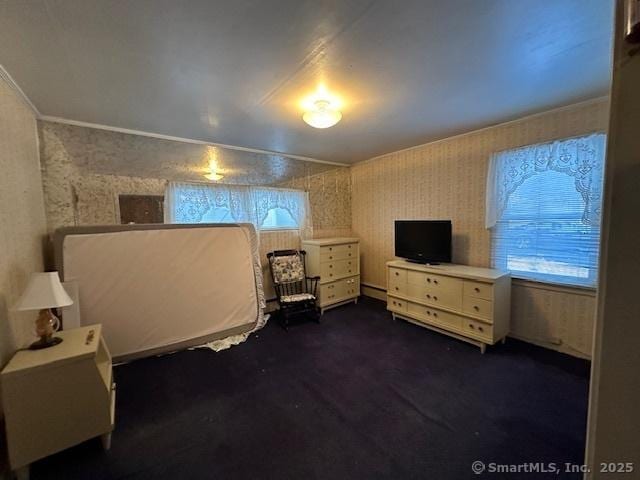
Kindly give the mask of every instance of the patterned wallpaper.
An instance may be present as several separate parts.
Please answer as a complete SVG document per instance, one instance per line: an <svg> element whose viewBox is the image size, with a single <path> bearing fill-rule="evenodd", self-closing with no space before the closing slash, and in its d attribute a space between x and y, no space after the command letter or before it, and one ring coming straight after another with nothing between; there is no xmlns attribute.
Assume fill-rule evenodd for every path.
<svg viewBox="0 0 640 480"><path fill-rule="evenodd" d="M118 223L118 194L163 194L167 180L191 181L203 181L198 169L206 152L206 146L82 127L39 121L38 125L48 226L50 231L61 226L107 224ZM350 203L350 177L348 168L279 157L221 149L226 157L224 182L230 181L246 184L277 185L309 190L316 237L336 230L350 229L351 218Z"/></svg>
<svg viewBox="0 0 640 480"><path fill-rule="evenodd" d="M393 257L393 220L398 219L452 219L454 228L453 262L478 266L490 266L490 234L484 227L485 184L489 155L499 150L606 129L608 118L608 102L600 100L553 111L386 155L355 165L352 169L352 233L361 239L361 268L363 283L386 289L385 262ZM513 314L512 331L514 335L583 355L590 354L593 317L593 296L544 288L516 286L513 293Z"/></svg>
<svg viewBox="0 0 640 480"><path fill-rule="evenodd" d="M14 312L10 310L25 288L30 273L43 270L42 246L46 228L38 153L35 115L0 76L0 170L2 174L0 178L0 272L0 369L16 349L33 340L33 325L37 312Z"/></svg>
<svg viewBox="0 0 640 480"><path fill-rule="evenodd" d="M206 181L202 176L207 170L209 160L215 160L220 173L224 174L224 183L239 184L273 185L297 178L309 176L335 169L335 165L299 160L283 156L252 152L216 146L177 141L132 134L44 121L39 121L39 129L51 138L55 138L57 148L64 150L66 157L80 170L85 173L143 178L155 178L179 181Z"/></svg>

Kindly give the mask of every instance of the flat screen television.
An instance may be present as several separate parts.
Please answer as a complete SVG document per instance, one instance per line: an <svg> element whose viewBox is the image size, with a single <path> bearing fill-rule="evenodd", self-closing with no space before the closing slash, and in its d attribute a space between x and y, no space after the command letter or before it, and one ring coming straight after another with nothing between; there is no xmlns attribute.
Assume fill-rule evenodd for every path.
<svg viewBox="0 0 640 480"><path fill-rule="evenodd" d="M395 256L403 258L413 262L435 264L443 262L447 263L451 262L452 224L450 220L395 220Z"/></svg>

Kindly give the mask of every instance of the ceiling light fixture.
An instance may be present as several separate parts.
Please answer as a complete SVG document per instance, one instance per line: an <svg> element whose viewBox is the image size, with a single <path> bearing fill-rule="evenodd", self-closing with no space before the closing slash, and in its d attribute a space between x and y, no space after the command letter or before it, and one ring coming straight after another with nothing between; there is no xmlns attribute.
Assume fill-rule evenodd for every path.
<svg viewBox="0 0 640 480"><path fill-rule="evenodd" d="M314 102L314 109L308 111L303 114L303 120L309 125L315 128L319 128L321 129L328 128L338 123L342 117L342 113L332 107L330 102L326 100L318 100Z"/></svg>
<svg viewBox="0 0 640 480"><path fill-rule="evenodd" d="M315 93L303 100L302 104L304 112L302 119L310 126L321 129L328 128L338 123L342 118L340 107L342 103L340 99L334 95L330 94L324 86L320 85Z"/></svg>
<svg viewBox="0 0 640 480"><path fill-rule="evenodd" d="M210 161L209 164L209 171L211 171L203 176L206 178L212 181L218 181L225 177L224 176L224 175L219 174L217 171L217 166L215 162L216 161Z"/></svg>

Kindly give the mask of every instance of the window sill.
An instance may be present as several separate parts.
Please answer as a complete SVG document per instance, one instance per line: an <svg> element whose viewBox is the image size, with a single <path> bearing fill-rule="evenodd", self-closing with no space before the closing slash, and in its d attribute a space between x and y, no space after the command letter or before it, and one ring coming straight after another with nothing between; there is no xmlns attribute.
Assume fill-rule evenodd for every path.
<svg viewBox="0 0 640 480"><path fill-rule="evenodd" d="M570 286L570 285L538 281L527 279L512 277L512 284L525 287L565 293L595 297L597 292L597 288L578 286Z"/></svg>
<svg viewBox="0 0 640 480"><path fill-rule="evenodd" d="M296 232L300 229L296 227L292 228L286 227L288 228L278 228L260 229L257 231L262 232L281 232L294 231Z"/></svg>

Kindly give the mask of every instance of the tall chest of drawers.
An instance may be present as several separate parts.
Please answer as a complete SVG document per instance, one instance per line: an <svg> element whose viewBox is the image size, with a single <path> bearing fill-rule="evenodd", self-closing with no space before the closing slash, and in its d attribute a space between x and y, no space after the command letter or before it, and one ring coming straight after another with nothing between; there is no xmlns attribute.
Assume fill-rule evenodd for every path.
<svg viewBox="0 0 640 480"><path fill-rule="evenodd" d="M359 242L357 238L347 237L343 238L331 238L308 240L302 241L302 249L306 251L306 267L308 276L321 276L318 288L318 304L321 311L353 301L357 303L357 299L360 294L360 275Z"/></svg>
<svg viewBox="0 0 640 480"><path fill-rule="evenodd" d="M510 308L510 293L511 279L509 273L491 269L472 267L461 265L447 264L436 266L426 266L398 260L387 262L387 309L391 311L394 317L399 317L479 346L484 354L486 347L506 338L509 330Z"/></svg>

